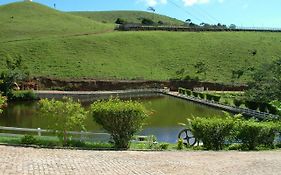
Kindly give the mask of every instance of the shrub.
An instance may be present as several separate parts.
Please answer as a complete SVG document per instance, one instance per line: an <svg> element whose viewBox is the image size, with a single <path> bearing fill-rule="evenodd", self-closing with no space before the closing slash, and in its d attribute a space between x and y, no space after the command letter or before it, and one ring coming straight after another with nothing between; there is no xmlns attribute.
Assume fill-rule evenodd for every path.
<svg viewBox="0 0 281 175"><path fill-rule="evenodd" d="M236 137L238 141L241 141L244 147L248 149L248 150L252 150L256 149L257 146L261 145L268 146L272 146L274 141L275 135L275 133L277 129L276 125L270 122L257 122L252 120L246 121L244 120L238 123L236 127L237 133Z"/></svg>
<svg viewBox="0 0 281 175"><path fill-rule="evenodd" d="M229 117L223 118L214 117L210 118L195 118L191 121L192 131L195 137L202 141L205 148L209 150L219 150L223 149L224 145L225 142L227 138L230 138L232 130L233 130L234 126L234 119Z"/></svg>
<svg viewBox="0 0 281 175"><path fill-rule="evenodd" d="M213 97L214 96L210 94L206 94L206 99L210 101L212 101Z"/></svg>
<svg viewBox="0 0 281 175"><path fill-rule="evenodd" d="M84 142L77 140L68 140L66 144L66 146L73 147L85 147L86 146L85 142Z"/></svg>
<svg viewBox="0 0 281 175"><path fill-rule="evenodd" d="M193 96L195 97L199 97L199 93L197 92L193 92Z"/></svg>
<svg viewBox="0 0 281 175"><path fill-rule="evenodd" d="M163 143L159 145L159 148L162 150L167 150L169 146L169 144L167 143Z"/></svg>
<svg viewBox="0 0 281 175"><path fill-rule="evenodd" d="M199 97L202 99L205 99L205 94L203 93L199 93Z"/></svg>
<svg viewBox="0 0 281 175"><path fill-rule="evenodd" d="M141 24L146 25L154 25L154 24L153 20L147 18L143 18L141 22Z"/></svg>
<svg viewBox="0 0 281 175"><path fill-rule="evenodd" d="M134 134L142 128L144 120L146 119L147 115L146 111L142 104L138 102L130 101L122 101L119 99L112 98L106 101L99 101L95 102L91 105L91 109L94 120L110 133L114 141L116 148L123 148L127 149L129 146L129 142Z"/></svg>
<svg viewBox="0 0 281 175"><path fill-rule="evenodd" d="M185 93L187 96L191 96L192 95L192 91L187 89L186 88Z"/></svg>
<svg viewBox="0 0 281 175"><path fill-rule="evenodd" d="M44 99L39 101L41 116L49 118L48 119L48 128L54 131L56 131L55 133L63 144L63 145L67 145L68 135L67 136L67 131L78 130L78 131L85 130L84 126L86 118L87 118L87 113L84 108L83 108L79 102L74 102L72 99L68 98L64 98L63 101L60 101Z"/></svg>
<svg viewBox="0 0 281 175"><path fill-rule="evenodd" d="M117 24L125 24L127 22L125 20L121 18L117 18L115 22Z"/></svg>
<svg viewBox="0 0 281 175"><path fill-rule="evenodd" d="M267 108L269 112L270 113L276 115L278 112L278 108L272 104L268 103L267 104Z"/></svg>
<svg viewBox="0 0 281 175"><path fill-rule="evenodd" d="M0 114L3 112L2 107L4 106L6 102L6 98L2 96L1 95L0 93Z"/></svg>
<svg viewBox="0 0 281 175"><path fill-rule="evenodd" d="M178 88L178 92L181 94L184 94L185 93L185 89L183 88Z"/></svg>
<svg viewBox="0 0 281 175"><path fill-rule="evenodd" d="M177 142L177 148L178 150L182 150L184 147L184 142L182 138L180 138Z"/></svg>
<svg viewBox="0 0 281 175"><path fill-rule="evenodd" d="M240 99L235 98L233 101L233 102L236 107L240 107L243 103L244 102Z"/></svg>
<svg viewBox="0 0 281 175"><path fill-rule="evenodd" d="M250 109L255 110L257 110L259 105L258 104L257 102L251 101L245 101L245 106Z"/></svg>
<svg viewBox="0 0 281 175"><path fill-rule="evenodd" d="M34 95L33 91L12 91L11 95L9 96L9 100L16 101L30 101L35 100L37 99L35 93Z"/></svg>
<svg viewBox="0 0 281 175"><path fill-rule="evenodd" d="M28 145L33 145L38 143L38 141L34 136L30 135L26 135L22 137L20 141L22 145L23 144Z"/></svg>
<svg viewBox="0 0 281 175"><path fill-rule="evenodd" d="M260 103L259 106L259 110L262 112L267 112L267 104L265 103Z"/></svg>
<svg viewBox="0 0 281 175"><path fill-rule="evenodd" d="M222 96L217 95L213 95L213 99L215 102L219 102L221 97Z"/></svg>

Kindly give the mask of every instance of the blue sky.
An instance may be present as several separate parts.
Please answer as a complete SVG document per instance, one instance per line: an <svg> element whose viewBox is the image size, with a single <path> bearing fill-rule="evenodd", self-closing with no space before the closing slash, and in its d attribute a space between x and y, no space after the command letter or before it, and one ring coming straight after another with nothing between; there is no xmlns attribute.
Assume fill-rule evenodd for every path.
<svg viewBox="0 0 281 175"><path fill-rule="evenodd" d="M249 27L281 27L281 0L34 0L34 1L53 7L54 2L58 10L67 11L92 11L115 10L146 10L148 6L153 6L155 8L157 13L169 16L183 20L190 19L197 24L202 22L214 24L219 22L228 25L233 23L238 26ZM0 4L5 4L17 1L18 0L0 0Z"/></svg>

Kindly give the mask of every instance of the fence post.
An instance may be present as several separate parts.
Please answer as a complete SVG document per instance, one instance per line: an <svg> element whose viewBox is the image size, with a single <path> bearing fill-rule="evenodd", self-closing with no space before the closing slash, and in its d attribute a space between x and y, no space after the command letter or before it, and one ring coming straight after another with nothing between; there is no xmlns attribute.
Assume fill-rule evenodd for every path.
<svg viewBox="0 0 281 175"><path fill-rule="evenodd" d="M36 129L38 130L38 136L41 136L41 128Z"/></svg>

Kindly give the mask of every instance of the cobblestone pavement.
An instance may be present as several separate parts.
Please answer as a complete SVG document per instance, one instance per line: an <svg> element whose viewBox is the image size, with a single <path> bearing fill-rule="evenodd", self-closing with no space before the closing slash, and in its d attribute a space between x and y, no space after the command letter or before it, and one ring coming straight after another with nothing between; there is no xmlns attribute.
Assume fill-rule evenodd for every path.
<svg viewBox="0 0 281 175"><path fill-rule="evenodd" d="M104 175L152 175L171 174L186 175L190 174L195 175L210 175L223 174L232 175L245 175L249 174L256 175L281 175L281 151L251 152L164 152L110 151L87 151L46 149L42 149L15 147L0 146L0 174L13 174L17 175L32 174L44 174L49 175L56 174L60 175L67 174Z"/></svg>

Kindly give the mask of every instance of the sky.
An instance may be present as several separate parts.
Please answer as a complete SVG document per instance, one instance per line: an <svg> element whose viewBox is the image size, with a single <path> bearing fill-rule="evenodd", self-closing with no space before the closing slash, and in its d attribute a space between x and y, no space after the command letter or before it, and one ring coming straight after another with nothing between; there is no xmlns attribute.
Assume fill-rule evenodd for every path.
<svg viewBox="0 0 281 175"><path fill-rule="evenodd" d="M96 11L119 10L136 10L147 11L147 7L153 7L156 11L156 13L169 16L175 18L185 21L187 19L191 19L195 23L199 24L203 22L211 24L215 24L219 23L228 25L233 24L243 27L260 27L281 28L281 0L32 0L52 7L56 4L56 9L63 11ZM18 1L16 0L0 0L0 5Z"/></svg>

